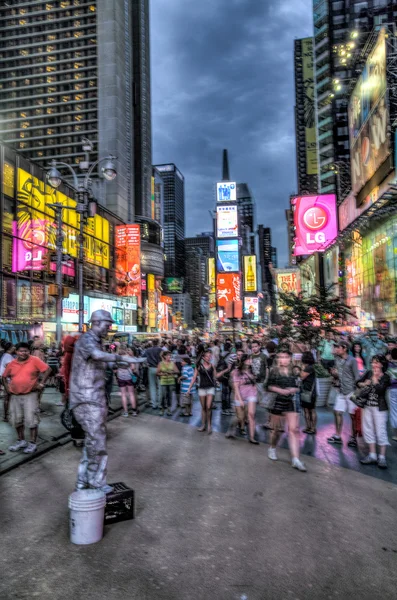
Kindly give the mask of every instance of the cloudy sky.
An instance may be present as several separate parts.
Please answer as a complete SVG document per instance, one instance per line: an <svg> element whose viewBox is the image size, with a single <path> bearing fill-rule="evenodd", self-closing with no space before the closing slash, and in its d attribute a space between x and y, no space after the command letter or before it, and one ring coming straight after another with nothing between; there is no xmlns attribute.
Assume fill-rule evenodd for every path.
<svg viewBox="0 0 397 600"><path fill-rule="evenodd" d="M279 250L279 267L287 262L286 224L283 210L288 207L289 195L296 190L294 123L293 40L312 34L312 0L151 0L152 93L154 164L174 162L185 176L187 235L191 236L211 228L208 210L213 209L215 200L214 185L221 175L222 149L228 148L232 179L249 184L256 200L258 222L273 229L273 242Z"/></svg>

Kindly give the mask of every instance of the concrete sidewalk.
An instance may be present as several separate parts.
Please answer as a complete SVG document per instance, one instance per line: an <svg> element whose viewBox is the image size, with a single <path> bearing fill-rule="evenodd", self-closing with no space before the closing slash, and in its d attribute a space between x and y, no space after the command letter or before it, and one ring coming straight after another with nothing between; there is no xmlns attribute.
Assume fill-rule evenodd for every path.
<svg viewBox="0 0 397 600"><path fill-rule="evenodd" d="M388 600L396 597L396 523L397 489L394 485L305 456L308 473L302 474L290 468L288 451L280 449L278 463L273 463L266 458L267 445L232 444L217 432L209 436L172 420L142 414L136 419L116 419L109 424L109 481L123 481L135 489L137 497L137 519L106 527L104 539L95 546L75 547L69 543L67 498L74 486L80 452L70 444L46 454L4 475L0 480L0 529L2 533L2 551L0 597L5 600L19 599L62 600L81 596L88 600L243 600L326 600L336 598L354 600Z"/></svg>

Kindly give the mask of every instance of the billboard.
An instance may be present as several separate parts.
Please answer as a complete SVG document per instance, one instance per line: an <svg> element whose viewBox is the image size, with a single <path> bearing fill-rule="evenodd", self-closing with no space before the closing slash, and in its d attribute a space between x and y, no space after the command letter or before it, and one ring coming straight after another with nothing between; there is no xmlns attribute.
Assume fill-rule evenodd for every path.
<svg viewBox="0 0 397 600"><path fill-rule="evenodd" d="M241 290L240 292L241 279L240 274L230 273L217 273L217 300L218 306L226 306L227 302L237 301L241 300Z"/></svg>
<svg viewBox="0 0 397 600"><path fill-rule="evenodd" d="M208 259L208 285L210 289L210 293L215 294L216 290L216 277L215 262L215 258L211 257L209 258Z"/></svg>
<svg viewBox="0 0 397 600"><path fill-rule="evenodd" d="M39 271L46 269L46 259L48 251L48 235L49 221L38 219L32 219L20 224L14 220L12 224L13 239L12 260L12 272L28 270Z"/></svg>
<svg viewBox="0 0 397 600"><path fill-rule="evenodd" d="M236 182L222 182L217 184L217 202L235 202L237 198L236 193Z"/></svg>
<svg viewBox="0 0 397 600"><path fill-rule="evenodd" d="M238 236L238 214L236 205L217 205L217 238L229 238Z"/></svg>
<svg viewBox="0 0 397 600"><path fill-rule="evenodd" d="M183 291L183 278L179 278L169 277L164 279L164 286L165 290L169 293L182 293Z"/></svg>
<svg viewBox="0 0 397 600"><path fill-rule="evenodd" d="M336 195L320 195L318 196L304 196L292 198L291 203L294 213L295 238L294 241L294 256L309 255L319 251L323 251L334 241L337 236L338 231L337 226Z"/></svg>
<svg viewBox="0 0 397 600"><path fill-rule="evenodd" d="M279 270L275 270L276 276L276 286L278 292L298 294L300 291L300 274L299 269L289 269ZM278 300L277 304L278 312L282 312L283 308L282 303Z"/></svg>
<svg viewBox="0 0 397 600"><path fill-rule="evenodd" d="M256 255L251 255L249 256L244 256L244 292L253 292L257 291L257 278Z"/></svg>
<svg viewBox="0 0 397 600"><path fill-rule="evenodd" d="M353 91L348 108L351 163L352 189L354 194L358 194L365 184L369 181L391 152L390 139L388 134L389 118L387 91L386 64L386 47L385 30L381 29L375 48L368 57L362 73Z"/></svg>
<svg viewBox="0 0 397 600"><path fill-rule="evenodd" d="M254 321L258 321L259 319L259 301L257 297L245 297L244 300L244 315L245 317L253 320Z"/></svg>
<svg viewBox="0 0 397 600"><path fill-rule="evenodd" d="M115 226L116 240L115 244L116 248L116 271L117 294L127 297L136 296L138 299L138 304L141 305L141 284L140 235L140 225L136 224L129 224Z"/></svg>
<svg viewBox="0 0 397 600"><path fill-rule="evenodd" d="M234 240L216 240L216 252L217 272L240 272L239 251L239 243L238 238Z"/></svg>
<svg viewBox="0 0 397 600"><path fill-rule="evenodd" d="M148 293L147 316L147 323L150 328L156 328L156 321L157 317L156 306L156 291L155 276L152 274L147 274L147 287Z"/></svg>
<svg viewBox="0 0 397 600"><path fill-rule="evenodd" d="M306 171L307 175L318 175L317 148L317 137L315 121L314 88L313 46L313 38L307 38L302 40L302 70L304 93L304 116L305 132L306 154Z"/></svg>

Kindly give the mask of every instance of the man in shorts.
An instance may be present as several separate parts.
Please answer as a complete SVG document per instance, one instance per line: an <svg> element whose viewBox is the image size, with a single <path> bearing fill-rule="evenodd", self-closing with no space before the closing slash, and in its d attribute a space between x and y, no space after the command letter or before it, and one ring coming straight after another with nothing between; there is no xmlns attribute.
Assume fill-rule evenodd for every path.
<svg viewBox="0 0 397 600"><path fill-rule="evenodd" d="M51 373L52 369L38 357L29 354L29 344L21 342L16 347L16 359L7 365L3 374L3 380L6 391L10 394L10 403L9 408L11 425L15 426L19 441L9 447L10 451L15 452L21 449L27 454L34 453L37 449L37 440L40 408L39 403L39 397L44 389L46 381ZM25 424L30 430L30 442L26 443L24 432Z"/></svg>
<svg viewBox="0 0 397 600"><path fill-rule="evenodd" d="M341 436L343 425L343 414L348 411L350 415L352 424L352 434L347 446L353 447L357 447L357 434L354 415L357 408L350 398L354 392L356 387L356 383L360 378L356 359L348 354L348 350L349 346L347 342L342 341L335 344L335 368L331 369L331 373L334 377L338 377L340 386L338 395L337 395L334 407L334 411L336 434L328 438L328 442L334 444L343 444Z"/></svg>

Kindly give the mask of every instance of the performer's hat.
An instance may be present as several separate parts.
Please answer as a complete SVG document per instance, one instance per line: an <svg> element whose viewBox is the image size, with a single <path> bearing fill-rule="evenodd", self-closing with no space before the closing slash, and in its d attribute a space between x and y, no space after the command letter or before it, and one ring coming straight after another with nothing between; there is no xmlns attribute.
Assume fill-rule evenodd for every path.
<svg viewBox="0 0 397 600"><path fill-rule="evenodd" d="M115 323L109 311L103 310L95 310L91 315L90 321L88 322L101 321L107 321L111 323Z"/></svg>

